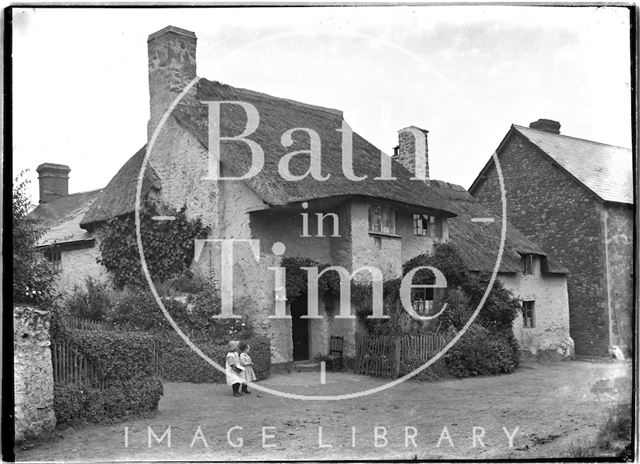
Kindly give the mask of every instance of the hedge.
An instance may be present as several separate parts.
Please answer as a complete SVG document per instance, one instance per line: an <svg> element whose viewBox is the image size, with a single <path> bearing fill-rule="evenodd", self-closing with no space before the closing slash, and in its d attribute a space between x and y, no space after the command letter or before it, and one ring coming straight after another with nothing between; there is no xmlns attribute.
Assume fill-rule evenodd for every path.
<svg viewBox="0 0 640 464"><path fill-rule="evenodd" d="M160 379L154 377L143 379L122 382L113 385L101 391L82 384L71 383L54 385L54 409L58 426L80 422L105 423L147 411L157 410L159 399L163 394L163 385Z"/></svg>
<svg viewBox="0 0 640 464"><path fill-rule="evenodd" d="M173 382L210 383L220 383L225 382L225 375L202 358L177 335L170 334L162 342L162 358L163 380ZM255 373L258 380L266 379L269 375L271 363L270 343L268 339L263 337L256 337L245 340L251 347L249 354L252 360ZM217 362L224 368L226 355L228 351L227 345L208 341L194 341L197 347L213 360Z"/></svg>
<svg viewBox="0 0 640 464"><path fill-rule="evenodd" d="M52 332L55 341L63 341L76 347L97 370L99 379L104 380L107 388L100 390L83 383L55 383L54 388L54 408L58 424L72 423L77 421L100 422L109 422L115 419L156 409L163 392L162 382L156 375L156 367L154 363L154 345L158 345L155 336L144 333L91 330L93 331L59 328Z"/></svg>

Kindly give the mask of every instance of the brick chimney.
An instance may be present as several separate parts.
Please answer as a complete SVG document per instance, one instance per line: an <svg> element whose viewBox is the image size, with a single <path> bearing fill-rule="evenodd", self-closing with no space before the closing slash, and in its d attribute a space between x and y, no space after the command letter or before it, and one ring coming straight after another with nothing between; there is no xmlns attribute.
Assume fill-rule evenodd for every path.
<svg viewBox="0 0 640 464"><path fill-rule="evenodd" d="M49 163L44 163L37 167L37 171L39 176L39 203L42 204L50 202L58 198L68 195L68 184L70 168L64 165Z"/></svg>
<svg viewBox="0 0 640 464"><path fill-rule="evenodd" d="M148 61L150 104L150 118L148 126L148 138L150 138L156 125L171 104L179 94L196 76L196 45L197 39L195 33L187 30L172 26L168 26L148 36ZM180 101L195 103L195 88Z"/></svg>
<svg viewBox="0 0 640 464"><path fill-rule="evenodd" d="M414 126L409 126L398 131L399 144L394 151L394 159L405 167L408 171L429 183L428 143L428 131ZM424 147L425 163L423 172L416 174L416 143L418 147L423 144Z"/></svg>
<svg viewBox="0 0 640 464"><path fill-rule="evenodd" d="M533 129L544 131L557 134L560 134L560 130L561 124L557 121L552 120L548 119L538 119L538 120L529 124L529 127Z"/></svg>

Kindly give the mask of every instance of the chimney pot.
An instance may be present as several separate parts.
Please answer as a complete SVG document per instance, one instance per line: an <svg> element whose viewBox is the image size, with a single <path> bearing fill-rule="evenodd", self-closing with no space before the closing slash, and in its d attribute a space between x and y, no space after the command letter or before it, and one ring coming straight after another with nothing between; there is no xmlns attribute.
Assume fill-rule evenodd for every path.
<svg viewBox="0 0 640 464"><path fill-rule="evenodd" d="M533 129L540 130L556 134L560 134L560 129L561 125L558 121L547 119L538 119L538 120L529 124L529 127Z"/></svg>
<svg viewBox="0 0 640 464"><path fill-rule="evenodd" d="M36 171L39 173L39 203L43 204L68 195L68 184L70 168L65 165L50 163L44 163L37 167Z"/></svg>

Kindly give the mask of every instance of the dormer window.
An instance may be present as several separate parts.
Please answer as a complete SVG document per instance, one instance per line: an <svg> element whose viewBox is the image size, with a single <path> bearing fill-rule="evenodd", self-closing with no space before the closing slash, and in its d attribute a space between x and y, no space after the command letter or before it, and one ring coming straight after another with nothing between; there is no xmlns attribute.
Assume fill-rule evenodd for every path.
<svg viewBox="0 0 640 464"><path fill-rule="evenodd" d="M413 217L414 234L418 236L441 237L441 232L442 228L441 225L441 221L437 217L429 215L419 214L414 214Z"/></svg>
<svg viewBox="0 0 640 464"><path fill-rule="evenodd" d="M383 205L371 205L369 209L369 231L373 233L392 234L396 234L395 214L395 210L391 207Z"/></svg>
<svg viewBox="0 0 640 464"><path fill-rule="evenodd" d="M522 258L523 262L523 269L522 274L527 275L533 274L533 255L531 254L524 254Z"/></svg>

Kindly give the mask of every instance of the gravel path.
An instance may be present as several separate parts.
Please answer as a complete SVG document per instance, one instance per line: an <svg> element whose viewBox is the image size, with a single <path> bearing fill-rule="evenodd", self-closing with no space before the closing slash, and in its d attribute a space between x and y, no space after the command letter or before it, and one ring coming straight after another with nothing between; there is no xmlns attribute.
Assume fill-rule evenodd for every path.
<svg viewBox="0 0 640 464"><path fill-rule="evenodd" d="M27 449L16 449L17 461L56 461L170 460L276 460L287 459L326 460L345 459L477 458L481 459L555 457L565 455L570 444L594 438L610 407L618 401L630 401L631 367L629 363L571 361L543 364L527 363L510 375L449 380L427 383L409 381L385 391L357 399L327 402L293 400L257 392L242 398L233 398L227 385L167 383L157 414L152 417L127 421L122 423L63 430ZM263 383L272 388L302 394L330 395L363 390L384 384L382 379L328 372L325 384L321 385L319 373L304 373L275 376ZM166 435L161 443L156 443L149 430L159 438L170 427L171 448ZM511 448L507 434L513 437Z"/></svg>

